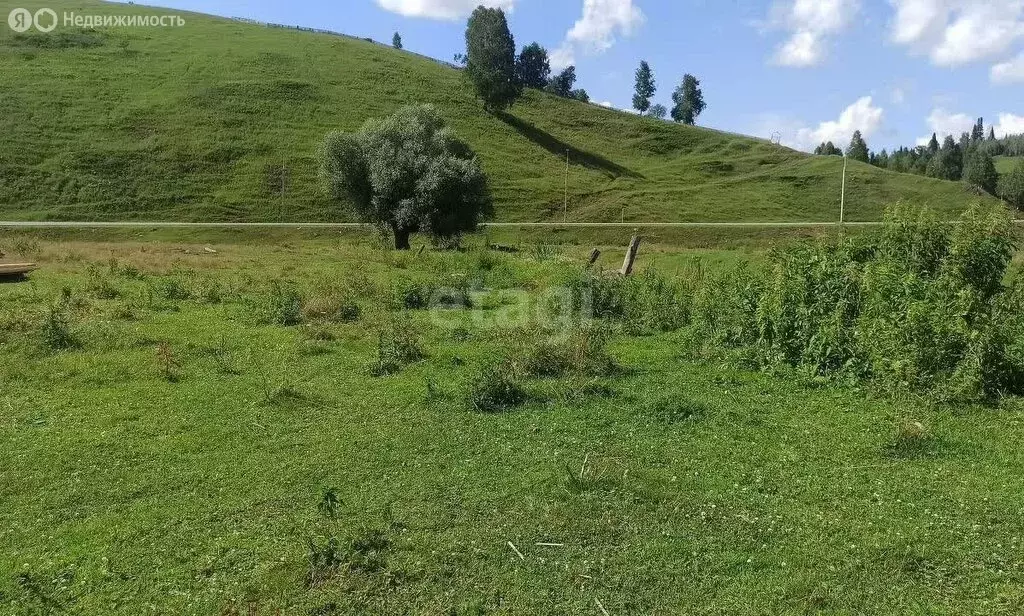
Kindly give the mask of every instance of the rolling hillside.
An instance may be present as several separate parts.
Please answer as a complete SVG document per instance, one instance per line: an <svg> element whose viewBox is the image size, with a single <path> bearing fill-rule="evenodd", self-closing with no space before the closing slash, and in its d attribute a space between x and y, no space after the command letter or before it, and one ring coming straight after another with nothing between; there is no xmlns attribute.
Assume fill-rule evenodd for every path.
<svg viewBox="0 0 1024 616"><path fill-rule="evenodd" d="M458 71L431 60L365 41L184 13L185 27L83 30L60 27L51 34L0 32L0 107L4 112L0 137L0 219L151 220L339 220L347 215L321 194L316 176L316 149L327 131L356 129L367 117L385 114L404 104L425 102L437 105L479 154L491 178L500 221L562 220L566 151L570 157L569 221L775 221L830 220L837 216L842 159L809 156L756 139L699 128L684 127L532 92L504 118L489 116L465 89ZM884 205L898 199L927 203L944 211L961 207L971 198L961 185L851 164L846 210L850 220L877 220ZM170 14L174 11L85 1L45 4L57 10L91 14Z"/></svg>

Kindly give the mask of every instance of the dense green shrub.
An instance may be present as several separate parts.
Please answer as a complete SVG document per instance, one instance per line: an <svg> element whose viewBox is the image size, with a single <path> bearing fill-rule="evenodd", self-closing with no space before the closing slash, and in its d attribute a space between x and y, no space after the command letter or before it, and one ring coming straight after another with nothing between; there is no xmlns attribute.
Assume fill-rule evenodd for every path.
<svg viewBox="0 0 1024 616"><path fill-rule="evenodd" d="M1001 198L1018 208L1024 209L1024 160L1020 160L1010 172L1001 176L998 183L998 193Z"/></svg>
<svg viewBox="0 0 1024 616"><path fill-rule="evenodd" d="M1000 207L971 208L956 225L938 222L925 210L896 205L887 212L882 233L861 240L842 237L798 245L772 255L769 265L756 275L708 284L694 300L694 321L704 340L742 348L759 366L788 365L814 376L868 378L894 391L926 391L944 399L971 399L1024 391L1024 364L1022 360L1024 295L1019 281L1009 288L1003 286L1015 246L1015 231L1009 213Z"/></svg>
<svg viewBox="0 0 1024 616"><path fill-rule="evenodd" d="M392 290L392 307L399 309L403 309L416 310L428 308L434 289L433 285L423 281L418 281L405 278L400 278L393 283Z"/></svg>
<svg viewBox="0 0 1024 616"><path fill-rule="evenodd" d="M583 316L619 321L627 332L634 333L664 332L677 330L689 322L694 284L703 280L703 270L699 269L680 279L671 279L654 270L647 270L638 275L629 277L609 276L589 271L570 281L569 286Z"/></svg>

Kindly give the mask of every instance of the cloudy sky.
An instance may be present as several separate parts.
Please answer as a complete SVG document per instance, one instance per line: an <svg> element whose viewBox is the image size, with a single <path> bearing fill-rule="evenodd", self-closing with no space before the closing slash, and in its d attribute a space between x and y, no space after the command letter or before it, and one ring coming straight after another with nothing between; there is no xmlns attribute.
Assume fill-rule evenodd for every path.
<svg viewBox="0 0 1024 616"><path fill-rule="evenodd" d="M394 31L402 32L405 48L448 61L463 48L465 19L477 4L505 8L518 46L537 40L549 50L556 65L576 64L579 86L587 89L593 100L622 108L630 107L634 70L642 58L651 64L658 84L657 101L670 106L671 90L687 71L700 77L708 107L699 124L764 137L779 133L783 143L806 150L829 138L845 145L854 129L861 129L873 149L914 144L935 132L959 134L981 116L1000 133L1024 133L1024 0L342 0L292 0L285 2L247 2L239 0L156 0L159 4L204 12L329 29L389 42Z"/></svg>

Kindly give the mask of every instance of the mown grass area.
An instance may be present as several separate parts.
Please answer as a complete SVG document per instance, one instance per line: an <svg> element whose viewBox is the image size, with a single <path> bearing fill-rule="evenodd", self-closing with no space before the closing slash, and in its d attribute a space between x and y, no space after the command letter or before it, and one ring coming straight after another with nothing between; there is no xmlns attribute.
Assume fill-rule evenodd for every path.
<svg viewBox="0 0 1024 616"><path fill-rule="evenodd" d="M10 234L0 239L5 258L37 260L43 267L24 282L0 285L0 548L0 606L11 613L248 613L327 614L718 614L1015 614L1024 598L1022 523L1024 407L1013 397L986 406L934 404L925 397L881 398L869 387L751 371L723 358L700 360L686 331L623 320L601 321L594 330L542 308L577 280L590 246L525 245L510 255L480 248L483 238L470 238L467 251L397 254L364 237L293 238L277 242L95 237ZM658 243L641 251L642 282L657 292L656 270L673 281L708 277L765 259L762 250L685 250ZM543 323L562 322L566 327L545 332Z"/></svg>
<svg viewBox="0 0 1024 616"><path fill-rule="evenodd" d="M328 202L316 178L316 150L329 130L354 130L367 120L408 104L431 103L440 108L457 132L478 152L495 191L497 219L508 221L561 220L567 151L570 159L568 219L578 221L826 221L838 218L842 163L837 157L811 157L758 139L700 128L683 127L530 91L508 116L489 116L469 93L458 71L424 58L366 41L262 26L182 12L186 25L179 28L106 28L84 31L60 27L51 34L0 32L0 71L5 77L0 99L5 121L0 136L0 219L119 220L313 221L347 219L345 208ZM885 204L901 199L929 205L948 214L960 209L966 191L961 184L893 173L851 162L846 203L848 220L878 220ZM166 15L173 11L89 0L20 3L33 10L44 6L81 15Z"/></svg>

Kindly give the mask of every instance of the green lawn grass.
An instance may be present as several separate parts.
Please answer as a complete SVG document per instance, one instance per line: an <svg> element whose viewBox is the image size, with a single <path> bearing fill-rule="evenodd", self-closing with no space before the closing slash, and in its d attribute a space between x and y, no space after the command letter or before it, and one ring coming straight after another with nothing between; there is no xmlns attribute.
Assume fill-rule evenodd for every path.
<svg viewBox="0 0 1024 616"><path fill-rule="evenodd" d="M326 199L316 179L316 151L327 131L357 129L365 120L413 103L434 103L478 153L493 185L498 219L508 221L562 220L566 153L570 160L567 219L577 221L824 221L838 218L842 163L838 157L813 157L757 139L705 129L679 126L530 91L504 119L487 114L468 92L458 71L425 58L361 40L275 28L188 13L181 28L105 28L86 32L61 27L52 34L0 32L0 99L5 121L0 136L0 219L149 220L344 220L349 214ZM963 208L969 197L961 184L893 173L855 162L850 165L846 214L849 220L878 220L884 207L899 199L927 204L947 215ZM45 2L27 2L28 9L46 6L83 15L168 14L168 10L88 0Z"/></svg>
<svg viewBox="0 0 1024 616"><path fill-rule="evenodd" d="M0 602L4 613L185 614L251 613L320 614L590 614L638 614L1016 614L1024 598L1022 561L1024 466L1021 401L1008 399L995 408L934 406L918 400L877 399L864 389L812 386L784 377L689 358L683 332L641 336L614 333L608 350L620 369L610 376L528 379L528 403L501 414L483 414L466 408L466 393L478 368L516 347L518 334L487 326L501 310L487 296L502 290L539 298L581 266L590 246L522 246L514 255L481 250L475 237L467 251L396 254L364 235L234 241L229 233L200 238L115 238L105 235L7 234L0 241L8 259L32 259L44 267L25 282L0 285ZM266 310L284 306L271 281L294 286L308 304L342 288L363 310L353 323L309 319L296 326L265 324ZM445 312L387 308L404 280L453 284L472 281L474 309ZM700 262L710 272L761 259L759 250L697 250L645 244L639 265L672 273ZM382 331L393 319L409 319L425 355L391 376L369 376ZM344 566L308 586L309 540L321 548L331 535L339 538ZM42 344L50 304L66 304L75 347L53 352ZM899 427L919 421L929 437L900 448ZM330 487L338 500L333 518L317 508ZM607 250L608 267L623 254Z"/></svg>

